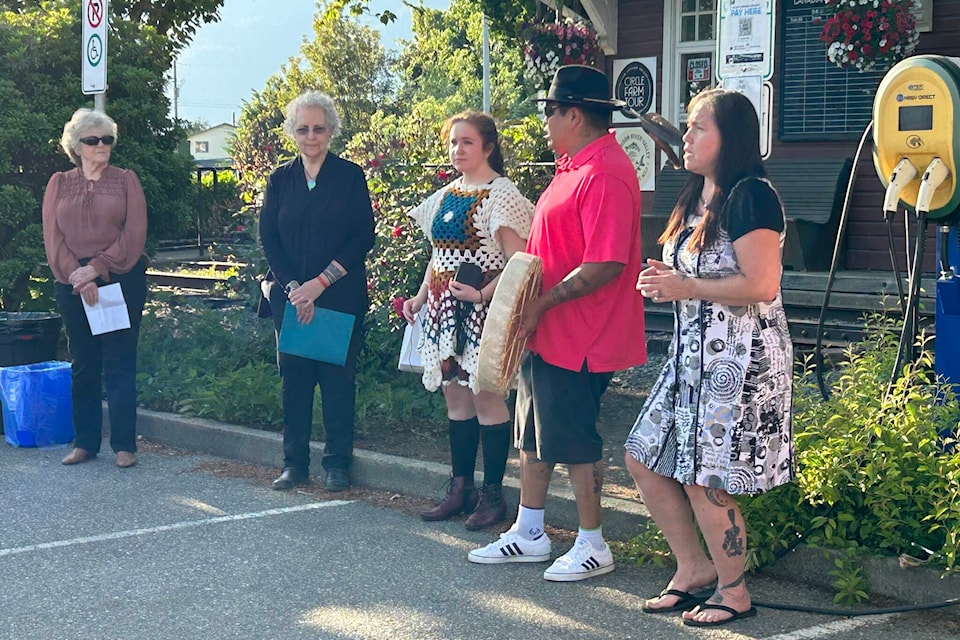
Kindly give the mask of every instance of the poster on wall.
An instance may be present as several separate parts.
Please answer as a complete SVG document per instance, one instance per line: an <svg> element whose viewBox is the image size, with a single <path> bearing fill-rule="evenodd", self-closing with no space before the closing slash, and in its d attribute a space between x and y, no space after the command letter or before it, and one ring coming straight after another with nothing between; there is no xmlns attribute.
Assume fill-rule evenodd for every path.
<svg viewBox="0 0 960 640"><path fill-rule="evenodd" d="M721 0L719 11L719 37L717 41L718 61L717 75L722 79L737 75L759 75L767 81L773 74L774 30L775 0Z"/></svg>
<svg viewBox="0 0 960 640"><path fill-rule="evenodd" d="M616 130L616 138L633 163L636 170L641 191L655 191L654 164L655 145L652 139L639 127L620 127Z"/></svg>
<svg viewBox="0 0 960 640"><path fill-rule="evenodd" d="M652 111L656 111L656 57L614 60L613 65L614 87L614 97L625 101L628 107L642 114ZM614 111L613 116L613 123L623 123L636 122L631 118L624 115L619 111Z"/></svg>

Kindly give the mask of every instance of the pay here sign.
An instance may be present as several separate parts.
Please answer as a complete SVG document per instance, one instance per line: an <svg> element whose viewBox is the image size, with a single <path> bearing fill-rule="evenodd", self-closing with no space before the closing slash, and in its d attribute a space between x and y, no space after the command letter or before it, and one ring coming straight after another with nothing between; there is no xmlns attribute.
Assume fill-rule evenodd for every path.
<svg viewBox="0 0 960 640"><path fill-rule="evenodd" d="M108 22L107 11L108 0L83 0L81 9L82 15L82 90L83 94L94 94L106 92L106 78L107 26Z"/></svg>

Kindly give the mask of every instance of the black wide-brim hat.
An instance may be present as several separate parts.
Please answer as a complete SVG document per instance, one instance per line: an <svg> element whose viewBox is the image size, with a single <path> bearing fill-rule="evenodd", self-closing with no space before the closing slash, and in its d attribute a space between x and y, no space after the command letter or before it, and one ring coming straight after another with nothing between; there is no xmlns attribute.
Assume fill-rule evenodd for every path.
<svg viewBox="0 0 960 640"><path fill-rule="evenodd" d="M569 65L561 67L557 70L551 83L546 97L532 99L533 102L555 102L564 104L581 105L603 109L616 110L626 106L626 101L610 98L607 78L604 73L594 68L583 65Z"/></svg>

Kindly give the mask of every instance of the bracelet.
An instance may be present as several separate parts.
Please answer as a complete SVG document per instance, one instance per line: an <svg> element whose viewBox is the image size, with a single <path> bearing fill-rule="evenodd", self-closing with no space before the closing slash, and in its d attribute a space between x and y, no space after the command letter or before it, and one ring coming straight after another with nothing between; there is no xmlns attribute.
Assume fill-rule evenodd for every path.
<svg viewBox="0 0 960 640"><path fill-rule="evenodd" d="M325 288L329 288L330 284L328 280L325 278L323 272L316 277L316 280Z"/></svg>
<svg viewBox="0 0 960 640"><path fill-rule="evenodd" d="M482 305L484 304L483 293L483 289L478 289L479 294L480 298L480 304Z"/></svg>

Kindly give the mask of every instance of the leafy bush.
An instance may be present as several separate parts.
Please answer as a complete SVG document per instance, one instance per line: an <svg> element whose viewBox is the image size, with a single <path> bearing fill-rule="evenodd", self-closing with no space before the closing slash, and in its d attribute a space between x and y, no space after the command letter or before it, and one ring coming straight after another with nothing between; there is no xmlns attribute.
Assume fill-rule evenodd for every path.
<svg viewBox="0 0 960 640"><path fill-rule="evenodd" d="M249 308L214 309L179 302L171 295L147 306L143 319L138 356L139 399L142 406L155 410L174 412L276 431L283 424L280 403L280 379L276 363L275 337L272 322L257 319ZM357 380L357 432L360 437L370 428L383 428L384 423L399 429L414 426L446 424L441 395L425 393L418 376L396 371L396 353L399 349L399 336L396 345L376 343L375 332L361 352ZM322 403L317 392L314 415L315 424L322 424Z"/></svg>
<svg viewBox="0 0 960 640"><path fill-rule="evenodd" d="M955 449L959 407L949 385L937 380L933 372L933 356L927 343L921 343L917 362L907 365L889 394L885 393L896 352L897 334L889 317L877 316L869 320L866 339L848 349L847 356L833 382L831 399L825 401L818 395L812 367L806 366L796 386L794 424L801 498L809 515L807 542L835 547L864 547L894 554L913 552L916 544L936 551L946 568L953 569L960 558L960 450Z"/></svg>
<svg viewBox="0 0 960 640"><path fill-rule="evenodd" d="M935 380L929 344L921 343L917 361L904 367L901 377L887 395L888 380L896 357L898 334L891 318L879 315L867 319L864 340L848 347L843 360L830 375L831 399L822 399L809 357L795 382L793 415L798 481L762 495L738 500L747 524L749 551L747 569L770 564L799 542L844 551L836 560L835 580L838 601L853 602L865 597L864 577L854 561L858 553L867 551L891 554L915 554L918 548L933 550L932 564L956 571L960 560L960 449L956 448L959 405L948 384ZM648 530L633 540L630 555L640 561L657 557L663 551L662 542Z"/></svg>

